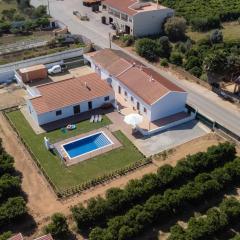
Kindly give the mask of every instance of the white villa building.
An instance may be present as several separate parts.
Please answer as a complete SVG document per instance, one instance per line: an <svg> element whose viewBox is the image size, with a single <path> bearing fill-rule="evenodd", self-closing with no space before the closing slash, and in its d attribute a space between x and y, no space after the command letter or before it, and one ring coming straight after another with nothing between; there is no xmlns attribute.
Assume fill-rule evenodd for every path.
<svg viewBox="0 0 240 240"><path fill-rule="evenodd" d="M92 69L96 72L111 85L115 93L115 97L117 101L122 99L130 106L144 116L151 122L185 111L185 107L187 95L185 91L169 81L154 71L138 63L134 62L134 60L129 58L125 59L120 51L117 51L108 49L104 49L96 52L84 55L85 59L90 63Z"/></svg>
<svg viewBox="0 0 240 240"><path fill-rule="evenodd" d="M162 30L162 26L166 18L170 17L174 15L174 10L152 2L141 2L137 0L104 0L102 4L102 22L108 24L114 24L117 29L127 34L130 34L138 37L142 36L159 34Z"/></svg>
<svg viewBox="0 0 240 240"><path fill-rule="evenodd" d="M105 82L101 80L99 76L95 73L90 73L92 74L85 75L81 77L68 79L56 82L46 84L33 88L31 92L32 96L27 100L27 105L28 111L37 124L40 125L46 124L58 120L76 115L94 109L99 108L105 104L110 104L114 103L114 93L111 87Z"/></svg>

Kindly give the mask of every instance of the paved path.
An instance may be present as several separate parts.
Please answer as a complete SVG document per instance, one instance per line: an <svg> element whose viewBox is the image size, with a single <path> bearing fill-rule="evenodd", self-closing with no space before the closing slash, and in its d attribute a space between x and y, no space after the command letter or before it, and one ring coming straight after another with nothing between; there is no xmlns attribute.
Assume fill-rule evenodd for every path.
<svg viewBox="0 0 240 240"><path fill-rule="evenodd" d="M191 105L195 107L201 112L212 118L239 135L240 137L240 112L238 108L229 103L222 100L214 93L197 84L184 80L180 80L175 76L170 74L165 71L153 66L142 59L130 53L123 49L122 50L128 54L152 68L171 81L175 83L187 91L189 95L187 102ZM109 37L110 27L99 23L98 17L97 17L91 12L90 8L83 7L81 1L83 0L64 0L62 1L50 0L50 12L53 17L65 23L69 28L72 33L80 34L84 35L90 39L96 44L104 48L109 47ZM72 14L73 10L78 10L82 14L88 14L90 17L90 22L85 22L81 21ZM47 4L46 0L32 0L32 4L35 6L42 4ZM121 48L112 43L112 48L119 49Z"/></svg>

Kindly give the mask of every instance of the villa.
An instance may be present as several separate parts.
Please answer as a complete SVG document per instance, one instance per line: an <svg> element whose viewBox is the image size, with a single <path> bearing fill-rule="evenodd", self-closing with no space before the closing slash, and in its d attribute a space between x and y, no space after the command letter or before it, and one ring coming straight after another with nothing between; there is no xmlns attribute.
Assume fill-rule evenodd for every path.
<svg viewBox="0 0 240 240"><path fill-rule="evenodd" d="M46 124L52 122L75 115L98 108L107 104L112 104L114 101L114 93L111 87L105 82L101 80L99 76L95 73L91 73L77 78L72 78L64 80L58 82L54 82L38 86L38 87L31 88L31 96L27 100L27 105L28 111L34 120L40 125Z"/></svg>
<svg viewBox="0 0 240 240"><path fill-rule="evenodd" d="M120 51L108 49L104 49L96 52L85 54L85 60L97 74L111 86L115 94L116 104L117 108L125 107L129 111L127 113L136 112L144 117L145 123L145 127L141 127L142 129L147 128L148 132L150 129L150 125L155 125L156 128L161 125L167 125L163 123L175 122L174 125L180 124L184 121L189 121L192 117L187 116L185 107L187 96L187 92L182 89L154 71L131 58ZM179 123L178 120L182 120Z"/></svg>
<svg viewBox="0 0 240 240"><path fill-rule="evenodd" d="M113 0L104 0L102 4L102 22L106 24L113 24L117 30L122 32L128 34L139 37L142 36L159 34L162 30L162 26L166 18L170 17L174 15L174 10L152 2L141 2L137 0L123 0L119 1Z"/></svg>

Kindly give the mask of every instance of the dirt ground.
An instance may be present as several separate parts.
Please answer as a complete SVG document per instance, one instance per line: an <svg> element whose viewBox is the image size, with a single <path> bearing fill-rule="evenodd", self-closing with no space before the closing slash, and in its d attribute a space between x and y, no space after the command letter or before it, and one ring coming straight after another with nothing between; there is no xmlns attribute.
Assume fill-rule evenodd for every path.
<svg viewBox="0 0 240 240"><path fill-rule="evenodd" d="M14 106L20 105L25 103L24 96L26 95L26 91L24 89L20 89L16 84L11 84L11 85L4 87L0 88L0 109L7 108Z"/></svg>
<svg viewBox="0 0 240 240"><path fill-rule="evenodd" d="M15 158L16 169L20 171L23 175L22 187L28 198L28 204L29 212L33 217L39 227L36 231L37 233L53 213L57 212L61 212L67 215L70 215L70 207L80 202L85 203L89 198L105 194L106 190L112 187L124 187L130 179L140 179L144 174L156 172L159 166L167 163L175 165L178 160L189 154L195 153L199 151L205 151L210 146L219 142L223 141L223 139L215 134L209 134L200 138L193 140L186 144L177 147L167 155L166 159L158 158L155 159L153 164L149 164L148 166L141 168L127 175L91 189L79 195L76 195L68 199L59 201L55 196L44 177L35 165L29 154L3 115L0 112L0 135L3 140L3 143L6 150L10 154Z"/></svg>

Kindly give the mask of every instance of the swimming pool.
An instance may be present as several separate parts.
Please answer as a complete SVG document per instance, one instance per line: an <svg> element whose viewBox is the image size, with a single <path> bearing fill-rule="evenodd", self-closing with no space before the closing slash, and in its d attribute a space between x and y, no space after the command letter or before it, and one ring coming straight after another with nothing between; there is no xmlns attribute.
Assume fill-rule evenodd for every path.
<svg viewBox="0 0 240 240"><path fill-rule="evenodd" d="M108 138L104 132L99 132L73 141L63 145L62 146L65 151L71 159L74 158L78 157L85 154L90 153L97 150L104 148L113 144L113 142Z"/></svg>

